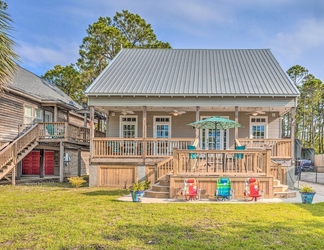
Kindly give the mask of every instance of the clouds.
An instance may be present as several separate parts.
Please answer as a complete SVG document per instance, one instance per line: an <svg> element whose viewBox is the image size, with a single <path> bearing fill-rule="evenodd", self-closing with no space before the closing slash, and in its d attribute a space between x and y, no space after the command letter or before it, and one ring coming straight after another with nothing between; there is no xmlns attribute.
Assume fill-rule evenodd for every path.
<svg viewBox="0 0 324 250"><path fill-rule="evenodd" d="M56 65L60 65L64 66L73 63L75 63L79 55L78 53L79 45L75 43L71 43L62 41L62 42L57 43L54 49L52 43L50 46L44 47L37 45L24 42L20 42L16 50L20 57L22 62L22 64L29 65L33 68L37 68L38 67L43 68L47 66L49 70Z"/></svg>
<svg viewBox="0 0 324 250"><path fill-rule="evenodd" d="M307 53L308 49L313 49L324 45L324 20L317 20L311 19L313 20L306 20L300 21L298 26L290 32L283 33L283 32L278 33L272 42L274 48L279 51L283 54L291 58L299 58L303 53Z"/></svg>
<svg viewBox="0 0 324 250"><path fill-rule="evenodd" d="M78 50L86 33L86 29L101 16L113 17L115 13L125 10L138 14L150 24L159 40L170 43L173 48L270 48L283 66L289 67L298 63L308 68L312 73L314 68L324 80L324 72L319 65L323 65L324 51L324 1L312 0L305 1L299 0L194 0L165 0L161 1L143 0L92 0L47 1L30 0L28 1L9 1L9 7L18 35L14 34L20 47L16 49L23 61L23 67L36 69L36 73L43 74L57 64L64 65L75 63L78 57Z"/></svg>

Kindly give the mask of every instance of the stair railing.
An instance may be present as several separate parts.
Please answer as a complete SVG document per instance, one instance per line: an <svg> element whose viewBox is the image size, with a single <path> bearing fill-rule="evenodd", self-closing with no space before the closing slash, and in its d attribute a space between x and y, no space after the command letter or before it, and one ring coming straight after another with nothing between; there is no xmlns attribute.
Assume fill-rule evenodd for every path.
<svg viewBox="0 0 324 250"><path fill-rule="evenodd" d="M157 180L159 180L164 177L168 174L173 172L173 155L165 160L157 164Z"/></svg>
<svg viewBox="0 0 324 250"><path fill-rule="evenodd" d="M12 161L14 167L17 163L17 154L26 147L32 142L36 140L38 140L38 126L39 125L35 124L24 134L22 135L10 144L3 150L0 153L0 169L7 165L8 163Z"/></svg>

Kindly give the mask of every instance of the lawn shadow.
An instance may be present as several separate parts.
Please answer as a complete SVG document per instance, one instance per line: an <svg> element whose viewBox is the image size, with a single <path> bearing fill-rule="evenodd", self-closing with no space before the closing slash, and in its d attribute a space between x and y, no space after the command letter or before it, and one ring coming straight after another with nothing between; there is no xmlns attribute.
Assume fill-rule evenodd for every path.
<svg viewBox="0 0 324 250"><path fill-rule="evenodd" d="M293 205L297 206L297 207L305 210L312 214L313 216L322 217L324 216L324 202L317 202L319 203L309 204L302 204L304 203L297 204L297 203Z"/></svg>

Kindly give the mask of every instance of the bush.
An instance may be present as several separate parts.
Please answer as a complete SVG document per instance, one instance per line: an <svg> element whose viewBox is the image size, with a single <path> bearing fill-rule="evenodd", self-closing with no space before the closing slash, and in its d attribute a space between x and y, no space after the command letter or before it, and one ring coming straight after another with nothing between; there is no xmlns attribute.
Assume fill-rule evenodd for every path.
<svg viewBox="0 0 324 250"><path fill-rule="evenodd" d="M82 184L86 182L86 179L85 181L83 177L74 176L76 177L72 177L68 178L68 180L71 184L73 187L78 188L82 186Z"/></svg>

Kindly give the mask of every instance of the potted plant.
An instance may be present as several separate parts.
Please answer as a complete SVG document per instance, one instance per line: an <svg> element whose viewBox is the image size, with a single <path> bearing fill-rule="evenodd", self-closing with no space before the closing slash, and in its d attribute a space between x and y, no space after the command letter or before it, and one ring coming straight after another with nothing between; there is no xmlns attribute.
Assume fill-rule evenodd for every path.
<svg viewBox="0 0 324 250"><path fill-rule="evenodd" d="M144 195L145 190L149 188L150 186L150 182L148 181L144 181L140 182L137 182L132 184L129 188L129 190L131 194L133 202L141 202Z"/></svg>
<svg viewBox="0 0 324 250"><path fill-rule="evenodd" d="M302 203L312 204L313 198L316 193L316 192L311 186L304 184L305 185L301 185L301 189L299 191L301 195Z"/></svg>

